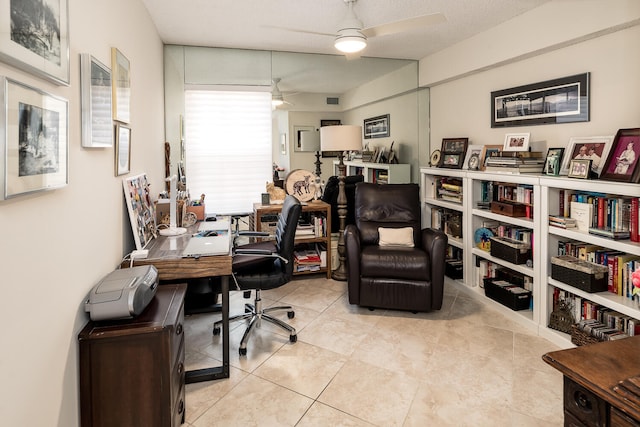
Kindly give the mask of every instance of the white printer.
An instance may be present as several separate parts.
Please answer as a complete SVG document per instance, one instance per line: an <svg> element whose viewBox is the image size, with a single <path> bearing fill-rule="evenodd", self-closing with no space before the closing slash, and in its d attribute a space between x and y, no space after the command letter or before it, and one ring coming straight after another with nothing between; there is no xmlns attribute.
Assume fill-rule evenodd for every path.
<svg viewBox="0 0 640 427"><path fill-rule="evenodd" d="M144 310L155 295L158 284L158 273L156 268L150 265L115 270L102 279L91 291L88 299L85 303L85 311L90 313L91 320L123 319L135 317Z"/></svg>

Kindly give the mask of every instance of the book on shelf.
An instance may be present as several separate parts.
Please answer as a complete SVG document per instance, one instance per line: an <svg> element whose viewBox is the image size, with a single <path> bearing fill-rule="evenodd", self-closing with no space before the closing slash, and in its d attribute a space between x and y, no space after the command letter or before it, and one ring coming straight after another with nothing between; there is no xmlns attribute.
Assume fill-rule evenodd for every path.
<svg viewBox="0 0 640 427"><path fill-rule="evenodd" d="M615 240L629 239L630 235L629 231L617 231L607 227L600 228L598 227L589 227L589 233L599 236Z"/></svg>
<svg viewBox="0 0 640 427"><path fill-rule="evenodd" d="M568 218L563 216L555 215L549 215L549 225L561 228L577 228L577 220L574 218Z"/></svg>
<svg viewBox="0 0 640 427"><path fill-rule="evenodd" d="M576 220L576 227L581 231L588 231L592 225L593 211L593 205L588 203L571 202L570 207L570 217Z"/></svg>
<svg viewBox="0 0 640 427"><path fill-rule="evenodd" d="M541 173L543 168L543 163L538 165L534 165L508 166L485 166L485 171L488 172L503 173L518 174L537 173Z"/></svg>

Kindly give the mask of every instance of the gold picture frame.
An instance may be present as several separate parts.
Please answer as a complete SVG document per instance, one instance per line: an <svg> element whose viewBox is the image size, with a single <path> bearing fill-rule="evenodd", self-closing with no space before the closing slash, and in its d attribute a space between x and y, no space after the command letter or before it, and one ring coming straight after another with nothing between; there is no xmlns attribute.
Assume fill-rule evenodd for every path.
<svg viewBox="0 0 640 427"><path fill-rule="evenodd" d="M130 118L131 83L130 80L130 63L126 56L120 52L117 48L112 48L111 52L112 66L112 99L113 119L123 123L130 123Z"/></svg>

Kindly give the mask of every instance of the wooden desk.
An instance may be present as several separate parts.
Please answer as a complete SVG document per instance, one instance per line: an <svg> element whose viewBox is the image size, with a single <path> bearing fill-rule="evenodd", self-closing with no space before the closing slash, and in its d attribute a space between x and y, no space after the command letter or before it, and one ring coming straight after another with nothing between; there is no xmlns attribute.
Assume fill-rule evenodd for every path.
<svg viewBox="0 0 640 427"><path fill-rule="evenodd" d="M590 426L640 426L640 406L616 391L616 387L622 381L640 375L640 336L620 340L591 344L575 348L551 352L544 355L543 360L564 374L564 395L565 425Z"/></svg>
<svg viewBox="0 0 640 427"><path fill-rule="evenodd" d="M182 253L192 235L197 232L199 223L187 229L187 233L179 236L159 236L151 241L148 247L149 253L147 258L134 261L133 266L153 264L158 271L160 281L182 280L220 276L222 284L222 311L223 329L222 333L223 343L223 362L221 366L190 371L186 372L186 384L229 377L229 277L232 273L232 260L231 251L228 255L206 256L198 258L183 258ZM122 269L130 267L130 261L124 261L121 265ZM231 235L229 231L231 248Z"/></svg>

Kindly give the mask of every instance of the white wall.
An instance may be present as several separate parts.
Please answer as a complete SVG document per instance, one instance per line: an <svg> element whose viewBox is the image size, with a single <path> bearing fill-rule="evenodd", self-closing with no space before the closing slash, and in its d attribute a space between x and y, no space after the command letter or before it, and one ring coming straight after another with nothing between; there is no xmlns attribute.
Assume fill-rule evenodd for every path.
<svg viewBox="0 0 640 427"><path fill-rule="evenodd" d="M513 22L509 22L451 48L423 59L420 64L420 85L430 86L431 151L440 147L442 138L468 136L474 144L502 144L506 133L531 132L531 141L545 141L544 144L533 145L533 149L544 151L548 147L565 147L572 136L591 136L614 135L619 128L640 127L640 105L634 97L640 92L640 79L637 71L640 67L640 2L621 0L588 0L580 3L585 7L566 7L576 2L551 2L544 5L545 16L537 9L516 18L519 28L544 28L545 37L541 39L536 31L523 32L518 38L519 44L513 42L513 38L499 38L498 34L512 34ZM498 90L577 74L591 72L590 98L591 115L590 122L501 128L491 129L491 113L490 92ZM443 60L471 57L469 65L460 60L452 64L447 74L441 66ZM509 57L499 54L503 48L510 53ZM483 62L479 61L482 53L487 53ZM602 16L600 20L592 19L594 14ZM558 21L564 22L562 26L550 24ZM488 35L494 36L492 43L488 43ZM606 22L613 27L602 27ZM421 155L421 166L426 164ZM595 20L601 24L594 28Z"/></svg>
<svg viewBox="0 0 640 427"><path fill-rule="evenodd" d="M69 100L69 185L61 189L16 198L0 204L0 223L3 231L0 249L2 272L0 310L7 322L1 335L0 370L3 392L0 401L1 424L9 426L74 426L79 424L78 355L77 335L88 319L83 310L83 303L91 287L103 276L115 268L129 247L132 237L123 203L122 177L114 177L114 149L82 149L80 139L80 115L79 53L90 53L105 64L110 64L110 47L117 47L131 62L132 95L131 112L132 142L131 175L144 172L149 176L154 189L162 189L164 127L162 65L162 45L145 8L139 0L113 0L106 2L69 0L71 82L68 87L55 85L0 62L0 74Z"/></svg>

